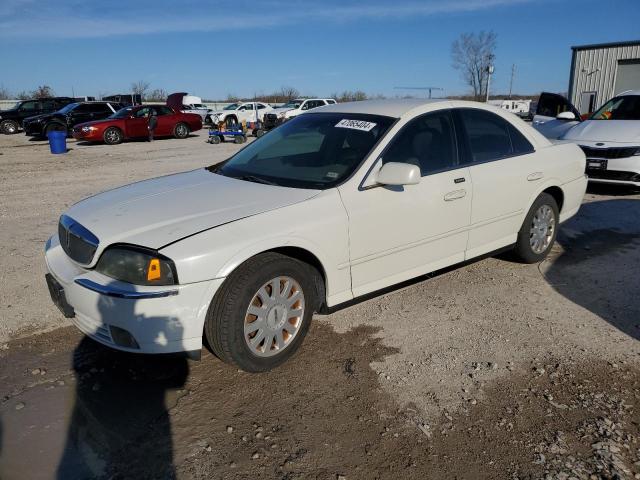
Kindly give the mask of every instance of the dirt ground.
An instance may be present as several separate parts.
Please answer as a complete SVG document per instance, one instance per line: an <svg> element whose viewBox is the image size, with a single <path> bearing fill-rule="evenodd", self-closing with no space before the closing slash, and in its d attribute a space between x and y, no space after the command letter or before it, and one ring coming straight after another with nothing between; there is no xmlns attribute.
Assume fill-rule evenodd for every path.
<svg viewBox="0 0 640 480"><path fill-rule="evenodd" d="M44 143L27 141L24 136L0 137L0 376L0 479L170 478L191 479L398 479L615 479L640 478L640 194L616 188L591 187L579 216L565 224L550 258L538 266L517 264L506 255L479 260L405 284L316 318L300 352L285 365L267 374L251 375L224 364L207 352L199 362L130 356L111 351L85 339L64 321L50 302L44 281L43 246L64 207L86 196L123 183L216 163L238 148L234 145L208 146L202 133L185 140L139 142L112 147L70 144L71 151L63 157L50 156Z"/></svg>

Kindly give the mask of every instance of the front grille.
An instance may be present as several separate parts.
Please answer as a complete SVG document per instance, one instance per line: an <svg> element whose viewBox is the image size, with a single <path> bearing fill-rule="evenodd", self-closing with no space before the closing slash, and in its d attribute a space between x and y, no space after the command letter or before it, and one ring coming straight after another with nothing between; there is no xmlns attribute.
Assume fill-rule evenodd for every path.
<svg viewBox="0 0 640 480"><path fill-rule="evenodd" d="M640 174L633 172L619 171L611 170L607 170L587 169L588 178L607 180L627 181L634 182L640 182Z"/></svg>
<svg viewBox="0 0 640 480"><path fill-rule="evenodd" d="M92 260L97 248L99 244L98 238L91 232L68 216L64 215L59 219L58 232L60 244L67 255L75 261L81 264L89 264Z"/></svg>
<svg viewBox="0 0 640 480"><path fill-rule="evenodd" d="M640 148L635 146L631 147L607 148L594 148L580 145L580 147L584 152L586 157L589 158L615 159L628 157L633 156L636 151Z"/></svg>

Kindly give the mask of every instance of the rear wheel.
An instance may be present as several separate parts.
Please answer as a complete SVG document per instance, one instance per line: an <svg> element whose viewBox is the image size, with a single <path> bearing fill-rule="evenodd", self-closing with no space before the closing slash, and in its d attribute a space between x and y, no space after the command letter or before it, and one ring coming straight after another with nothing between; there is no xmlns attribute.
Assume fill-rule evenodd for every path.
<svg viewBox="0 0 640 480"><path fill-rule="evenodd" d="M522 261L526 263L536 263L541 261L546 257L553 246L557 235L557 230L559 222L559 210L556 200L550 195L546 193L542 193L536 200L528 213L518 234L518 238L514 251L517 257Z"/></svg>
<svg viewBox="0 0 640 480"><path fill-rule="evenodd" d="M118 144L122 142L124 138L122 131L116 127L110 127L105 130L103 137L105 144L113 145Z"/></svg>
<svg viewBox="0 0 640 480"><path fill-rule="evenodd" d="M256 133L256 137L259 138L263 136L266 133L264 129L257 129Z"/></svg>
<svg viewBox="0 0 640 480"><path fill-rule="evenodd" d="M18 132L19 128L19 127L18 123L12 120L5 120L0 123L0 130L5 134L14 134Z"/></svg>
<svg viewBox="0 0 640 480"><path fill-rule="evenodd" d="M176 124L175 128L174 129L174 134L175 138L182 139L187 137L189 133L189 128L186 124L181 122L181 123Z"/></svg>
<svg viewBox="0 0 640 480"><path fill-rule="evenodd" d="M245 137L241 135L236 135L234 139L234 142L237 144L241 144L245 142Z"/></svg>
<svg viewBox="0 0 640 480"><path fill-rule="evenodd" d="M220 136L216 135L214 135L210 137L210 143L214 144L218 144L221 143L221 139Z"/></svg>
<svg viewBox="0 0 640 480"><path fill-rule="evenodd" d="M248 260L234 271L225 281L216 294L209 308L205 325L205 335L215 354L225 362L233 363L245 371L254 372L266 371L284 362L299 348L308 329L312 315L318 304L317 284L315 280L316 271L308 264L277 253L265 253Z"/></svg>

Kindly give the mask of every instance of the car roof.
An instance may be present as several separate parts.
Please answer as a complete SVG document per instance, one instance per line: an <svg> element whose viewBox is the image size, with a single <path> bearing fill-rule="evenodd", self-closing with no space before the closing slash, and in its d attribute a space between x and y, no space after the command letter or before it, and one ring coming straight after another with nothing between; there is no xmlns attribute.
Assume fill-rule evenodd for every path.
<svg viewBox="0 0 640 480"><path fill-rule="evenodd" d="M432 99L428 100L422 99L387 99L383 100L370 100L333 104L321 107L321 112L352 113L369 114L380 115L398 118L412 110L426 105L450 101L446 99Z"/></svg>
<svg viewBox="0 0 640 480"><path fill-rule="evenodd" d="M640 90L629 90L627 91L622 92L617 96L640 96Z"/></svg>

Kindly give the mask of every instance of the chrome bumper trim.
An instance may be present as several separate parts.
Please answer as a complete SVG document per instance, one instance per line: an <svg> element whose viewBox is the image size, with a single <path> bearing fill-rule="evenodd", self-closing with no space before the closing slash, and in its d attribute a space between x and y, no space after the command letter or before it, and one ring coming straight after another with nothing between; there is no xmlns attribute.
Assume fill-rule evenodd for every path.
<svg viewBox="0 0 640 480"><path fill-rule="evenodd" d="M140 299L159 298L171 296L178 294L178 290L155 291L141 292L137 292L124 290L110 286L101 285L88 279L81 278L75 280L75 283L83 287L106 296L128 299Z"/></svg>

